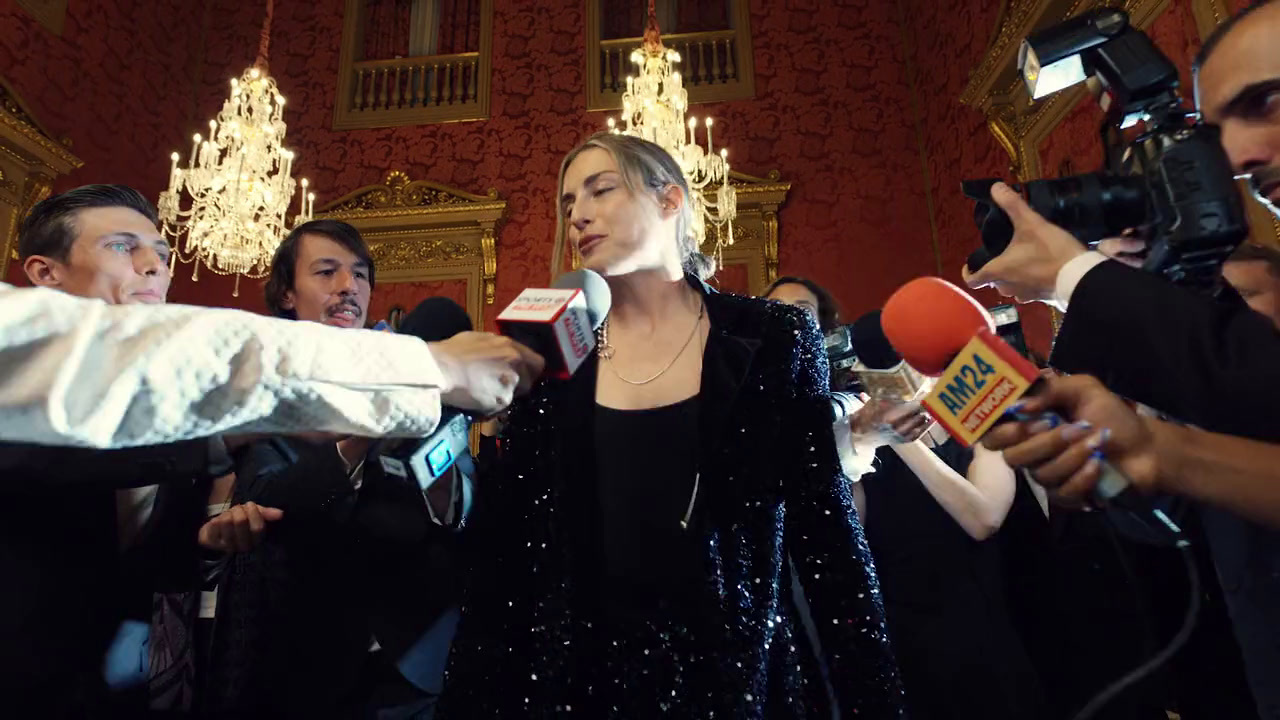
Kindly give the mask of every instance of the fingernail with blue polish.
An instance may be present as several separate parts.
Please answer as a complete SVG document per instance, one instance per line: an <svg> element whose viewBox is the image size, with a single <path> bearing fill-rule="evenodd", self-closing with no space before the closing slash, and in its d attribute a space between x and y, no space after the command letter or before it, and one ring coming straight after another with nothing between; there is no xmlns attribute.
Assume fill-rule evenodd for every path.
<svg viewBox="0 0 1280 720"><path fill-rule="evenodd" d="M1088 446L1093 449L1098 450L1103 447L1112 434L1109 428L1104 428L1089 441Z"/></svg>
<svg viewBox="0 0 1280 720"><path fill-rule="evenodd" d="M1062 438L1068 442L1073 442L1083 437L1091 431L1093 426L1087 421L1080 421L1066 426L1062 431Z"/></svg>

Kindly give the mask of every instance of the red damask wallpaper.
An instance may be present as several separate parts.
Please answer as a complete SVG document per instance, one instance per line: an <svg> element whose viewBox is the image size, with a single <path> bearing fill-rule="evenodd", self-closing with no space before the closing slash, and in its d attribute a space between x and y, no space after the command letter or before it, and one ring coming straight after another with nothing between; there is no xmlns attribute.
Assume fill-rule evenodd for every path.
<svg viewBox="0 0 1280 720"><path fill-rule="evenodd" d="M445 281L380 282L372 295L368 313L368 324L371 325L381 320L387 320L390 310L395 307L402 308L405 314L409 313L424 299L437 296L451 299L459 305L466 309L466 283L461 280L449 280Z"/></svg>
<svg viewBox="0 0 1280 720"><path fill-rule="evenodd" d="M719 139L729 147L731 163L745 172L762 175L774 168L794 184L791 199L780 213L782 270L811 276L832 288L849 313L876 307L899 283L934 268L926 209L919 190L923 182L917 135L907 119L911 101L893 4L870 1L758 0L752 4L757 100L697 107L716 118ZM562 154L605 123L603 113L585 113L582 34L583 0L495 1L492 118L484 122L336 132L330 129L342 24L343 0L277 2L270 68L288 99L289 141L300 152L296 167L314 181L322 203L361 185L380 181L391 168L477 192L495 186L508 201L508 219L499 236L498 309L524 287L547 281L554 217L555 177ZM249 3L216 0L219 30L207 36L200 100L201 115L213 113L225 91L227 79L251 61L262 10ZM182 279L174 289L173 298L193 302L233 304L222 286L203 280L196 287Z"/></svg>
<svg viewBox="0 0 1280 720"><path fill-rule="evenodd" d="M776 168L794 187L780 215L782 273L808 275L831 289L850 318L879 305L901 283L920 274L938 274L957 281L963 261L978 242L970 203L958 194L961 178L1007 175L1009 160L991 137L979 112L959 104L958 95L989 42L999 14L1000 0L947 3L930 0L751 0L757 96L754 100L696 106L696 113L716 117L718 134L736 168L758 176ZM486 307L487 321L523 287L546 282L554 221L555 177L562 154L605 123L603 113L586 113L583 86L584 0L495 0L491 118L487 121L337 132L331 129L344 0L277 1L269 67L287 98L288 144L300 153L295 169L312 180L321 204L397 169L474 192L495 188L508 200L508 216L499 236L497 303ZM227 83L253 61L265 2L212 0L196 15L179 0L104 0L71 4L64 37L54 37L10 4L0 6L0 68L53 133L69 135L86 166L58 186L108 180L126 182L155 197L166 179L168 153L214 114L227 94ZM1084 103L1044 144L1045 171L1054 173L1068 156L1077 172L1097 166L1096 110ZM180 268L170 297L176 301L262 309L260 284L250 281L234 299L229 280L202 273L199 283L190 282L190 268ZM1155 23L1154 36L1177 61L1188 63L1198 41L1188 2L1177 2ZM1023 312L1034 346L1048 346L1047 313L1037 306ZM742 269L729 269L719 283L730 290L746 286ZM999 301L994 295L979 294L988 305Z"/></svg>
<svg viewBox="0 0 1280 720"><path fill-rule="evenodd" d="M55 191L93 182L113 182L131 185L155 200L167 179L166 156L187 132L194 116L193 75L201 41L201 13L182 0L95 0L69 3L62 36L53 35L13 2L0 2L0 73L18 92L41 123L57 138L69 137L72 151L85 162L83 167L57 183ZM26 283L15 263L10 263L9 280Z"/></svg>

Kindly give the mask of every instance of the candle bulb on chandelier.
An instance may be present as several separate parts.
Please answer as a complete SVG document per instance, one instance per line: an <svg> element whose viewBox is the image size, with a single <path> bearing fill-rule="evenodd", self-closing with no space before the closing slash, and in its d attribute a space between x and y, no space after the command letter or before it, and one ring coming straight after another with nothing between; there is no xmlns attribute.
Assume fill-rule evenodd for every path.
<svg viewBox="0 0 1280 720"><path fill-rule="evenodd" d="M691 117L688 122L689 132L689 144L696 145L695 129L697 124L697 120L696 117Z"/></svg>
<svg viewBox="0 0 1280 720"><path fill-rule="evenodd" d="M708 155L713 154L712 143L712 127L713 121L711 117L707 117L705 122L707 133L707 151Z"/></svg>
<svg viewBox="0 0 1280 720"><path fill-rule="evenodd" d="M189 167L195 167L198 147L201 141L201 137L198 133L193 136L193 143L189 163Z"/></svg>
<svg viewBox="0 0 1280 720"><path fill-rule="evenodd" d="M173 152L171 155L171 170L169 182L169 186L170 190L175 191L177 190L178 169L179 153Z"/></svg>

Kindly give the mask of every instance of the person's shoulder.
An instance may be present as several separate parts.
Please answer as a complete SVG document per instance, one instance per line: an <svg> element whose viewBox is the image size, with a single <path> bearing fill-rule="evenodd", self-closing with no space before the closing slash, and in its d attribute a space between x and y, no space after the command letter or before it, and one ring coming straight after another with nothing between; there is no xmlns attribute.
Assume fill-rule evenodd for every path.
<svg viewBox="0 0 1280 720"><path fill-rule="evenodd" d="M804 310L791 305L762 298L728 293L712 293L707 296L707 303L714 313L728 320L726 330L735 334L754 335L764 341L785 340L793 342L807 332L817 332L812 316Z"/></svg>

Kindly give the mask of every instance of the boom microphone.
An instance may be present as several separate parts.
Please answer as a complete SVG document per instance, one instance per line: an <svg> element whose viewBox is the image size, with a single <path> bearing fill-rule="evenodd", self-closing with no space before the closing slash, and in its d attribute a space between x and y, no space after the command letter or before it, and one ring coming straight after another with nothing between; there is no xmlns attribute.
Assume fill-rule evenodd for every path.
<svg viewBox="0 0 1280 720"><path fill-rule="evenodd" d="M425 438L390 441L379 449L378 459L385 472L417 484L424 492L459 459L469 464L470 454L468 434L471 418L456 408L442 407L440 420L435 431ZM421 302L401 321L399 333L415 336L426 342L437 342L474 329L471 320L463 308L449 298L431 297Z"/></svg>
<svg viewBox="0 0 1280 720"><path fill-rule="evenodd" d="M922 401L927 411L955 438L968 447L977 442L1022 396L1035 392L1044 381L1037 368L998 336L991 316L971 296L941 278L925 277L908 282L892 295L882 311L884 333L907 362L924 374L939 377L933 390ZM1181 531L1166 515L1135 495L1127 478L1106 460L1100 462L1100 479L1094 491L1098 499L1143 516L1155 515L1160 526L1180 536ZM1061 418L1049 412L1042 417L1055 424L1062 424Z"/></svg>
<svg viewBox="0 0 1280 720"><path fill-rule="evenodd" d="M607 315L611 305L611 292L605 280L592 270L580 269L562 275L550 289L530 288L523 291L497 317L498 331L538 352L546 361L545 373L550 377L566 379L576 371L595 346L595 331Z"/></svg>
<svg viewBox="0 0 1280 720"><path fill-rule="evenodd" d="M881 310L875 310L860 317L850 327L852 345L857 358L852 368L868 394L879 399L906 402L916 399L917 393L929 384L926 378L904 361L884 333L881 323Z"/></svg>

